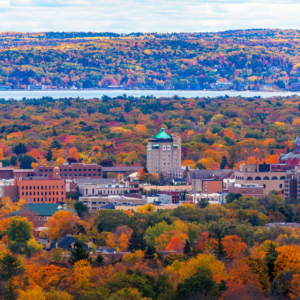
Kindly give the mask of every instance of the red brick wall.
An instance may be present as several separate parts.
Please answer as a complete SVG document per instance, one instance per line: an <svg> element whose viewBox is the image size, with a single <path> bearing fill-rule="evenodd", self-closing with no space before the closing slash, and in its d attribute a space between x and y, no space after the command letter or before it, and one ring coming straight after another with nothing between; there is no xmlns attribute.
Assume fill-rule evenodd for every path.
<svg viewBox="0 0 300 300"><path fill-rule="evenodd" d="M25 199L25 203L41 203L45 202L50 203L55 203L64 201L66 198L66 188L65 181L62 179L55 180L45 179L37 179L33 180L17 180L19 198Z"/></svg>

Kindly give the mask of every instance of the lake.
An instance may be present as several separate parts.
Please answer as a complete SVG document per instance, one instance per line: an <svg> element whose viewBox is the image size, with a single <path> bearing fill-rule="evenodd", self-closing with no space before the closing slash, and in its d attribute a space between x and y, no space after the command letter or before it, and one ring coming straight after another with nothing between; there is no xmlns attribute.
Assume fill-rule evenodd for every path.
<svg viewBox="0 0 300 300"><path fill-rule="evenodd" d="M100 98L104 95L112 97L116 97L125 94L128 96L132 96L136 97L153 95L157 98L164 97L171 97L175 95L188 98L191 97L215 97L228 95L229 96L233 96L252 97L259 96L263 98L267 98L277 96L283 96L300 95L300 92L276 92L244 91L194 91L196 90L191 91L187 90L183 91L177 90L53 90L33 91L29 91L25 90L23 91L0 91L0 98L8 99L22 100L24 97L28 99L33 98L40 98L44 96L49 96L55 99L59 98L63 98L78 97L86 99L96 98Z"/></svg>

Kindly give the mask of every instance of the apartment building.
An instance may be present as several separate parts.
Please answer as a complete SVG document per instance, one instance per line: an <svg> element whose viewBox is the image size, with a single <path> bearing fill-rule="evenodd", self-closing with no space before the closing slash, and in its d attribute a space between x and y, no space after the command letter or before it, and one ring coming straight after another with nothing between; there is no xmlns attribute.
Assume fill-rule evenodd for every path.
<svg viewBox="0 0 300 300"><path fill-rule="evenodd" d="M166 133L164 128L161 128L160 133L154 137L154 136L148 140L147 153L147 168L149 173L153 174L157 174L161 173L166 174L171 170L175 169L179 169L181 166L181 137L176 134L172 134L171 136Z"/></svg>

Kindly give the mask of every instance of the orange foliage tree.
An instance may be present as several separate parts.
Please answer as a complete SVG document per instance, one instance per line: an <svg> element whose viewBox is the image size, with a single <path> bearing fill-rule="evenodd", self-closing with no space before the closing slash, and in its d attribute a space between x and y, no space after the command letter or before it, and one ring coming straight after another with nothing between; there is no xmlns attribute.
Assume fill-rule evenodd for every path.
<svg viewBox="0 0 300 300"><path fill-rule="evenodd" d="M75 214L70 211L66 211L60 210L62 211L57 211L47 222L45 225L46 230L41 233L45 233L49 234L50 239L59 239L63 237L67 234L77 234L76 225L83 223L80 219L77 214Z"/></svg>
<svg viewBox="0 0 300 300"><path fill-rule="evenodd" d="M240 255L247 249L247 245L243 242L242 242L241 238L235 235L231 235L233 236L227 236L222 239L223 245L225 250L227 254L227 258L231 259L235 258Z"/></svg>
<svg viewBox="0 0 300 300"><path fill-rule="evenodd" d="M176 251L176 253L181 253L182 255L183 251L183 246L181 242L178 237L173 237L169 243L166 247L166 251Z"/></svg>

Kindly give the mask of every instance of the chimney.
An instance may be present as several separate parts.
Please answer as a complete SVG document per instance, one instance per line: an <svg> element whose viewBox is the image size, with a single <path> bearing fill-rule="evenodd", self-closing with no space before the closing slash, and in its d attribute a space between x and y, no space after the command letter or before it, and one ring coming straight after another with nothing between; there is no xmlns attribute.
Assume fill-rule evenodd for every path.
<svg viewBox="0 0 300 300"><path fill-rule="evenodd" d="M46 241L46 250L50 250L51 245L51 241L49 237L48 237Z"/></svg>
<svg viewBox="0 0 300 300"><path fill-rule="evenodd" d="M89 236L88 243L88 248L91 249L93 248L93 239L90 237Z"/></svg>

